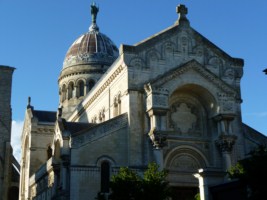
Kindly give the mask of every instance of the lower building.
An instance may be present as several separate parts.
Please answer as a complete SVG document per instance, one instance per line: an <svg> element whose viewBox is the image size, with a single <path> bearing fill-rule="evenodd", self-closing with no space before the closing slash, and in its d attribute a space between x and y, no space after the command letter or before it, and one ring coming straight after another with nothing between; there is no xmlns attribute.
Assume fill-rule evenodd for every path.
<svg viewBox="0 0 267 200"><path fill-rule="evenodd" d="M0 65L0 195L1 199L16 200L18 199L19 189L19 173L20 167L18 163L13 155L13 152L11 144L11 125L12 121L11 100L12 76L15 68L7 66Z"/></svg>

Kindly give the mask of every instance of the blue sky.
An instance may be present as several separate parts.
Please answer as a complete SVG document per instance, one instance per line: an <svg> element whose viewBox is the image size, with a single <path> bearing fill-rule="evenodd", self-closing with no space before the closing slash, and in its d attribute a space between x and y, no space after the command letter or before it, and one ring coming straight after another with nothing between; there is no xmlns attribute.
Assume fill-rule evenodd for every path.
<svg viewBox="0 0 267 200"><path fill-rule="evenodd" d="M213 1L209 0L194 1L164 0L114 0L110 1L104 0L95 0L100 9L97 21L101 32L109 36L118 47L122 44L134 44L172 25L177 18L176 9L177 4L185 4L188 8L188 17L192 27L231 56L245 59L244 75L241 81L241 89L243 101L242 106L242 112L243 122L262 133L267 134L267 93L265 88L267 81L267 77L262 71L267 65L267 28L266 24L267 18L267 1L261 0L252 1L236 0ZM91 22L90 9L91 0L0 0L0 64L16 67L13 78L12 106L14 125L22 125L29 95L32 99L32 105L38 110L57 110L58 104L58 90L57 79L61 70L64 57L69 47L76 38L87 31Z"/></svg>

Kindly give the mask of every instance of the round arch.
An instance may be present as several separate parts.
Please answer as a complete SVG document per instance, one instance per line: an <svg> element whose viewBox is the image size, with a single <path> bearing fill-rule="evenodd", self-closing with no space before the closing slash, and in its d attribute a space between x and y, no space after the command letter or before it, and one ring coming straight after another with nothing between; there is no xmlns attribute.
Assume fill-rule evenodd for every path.
<svg viewBox="0 0 267 200"><path fill-rule="evenodd" d="M198 84L192 83L188 83L190 84L186 84L173 88L171 88L169 97L170 103L172 103L177 95L182 94L186 94L191 96L194 97L199 100L199 101L204 107L208 113L212 115L214 113L217 111L217 107L218 103L215 97L216 96L209 91L211 91L210 88L206 88Z"/></svg>
<svg viewBox="0 0 267 200"><path fill-rule="evenodd" d="M180 146L175 148L170 151L166 156L164 160L164 167L170 170L171 171L193 171L197 172L198 169L203 168L205 168L210 165L205 155L198 149L194 147L186 145L182 145Z"/></svg>

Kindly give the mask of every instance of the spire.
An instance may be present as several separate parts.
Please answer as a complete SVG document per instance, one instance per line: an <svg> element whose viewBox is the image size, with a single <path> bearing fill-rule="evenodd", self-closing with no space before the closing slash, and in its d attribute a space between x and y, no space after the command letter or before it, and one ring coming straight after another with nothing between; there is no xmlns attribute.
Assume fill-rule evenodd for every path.
<svg viewBox="0 0 267 200"><path fill-rule="evenodd" d="M179 15L179 17L177 21L176 20L176 24L183 24L181 23L189 25L189 22L186 16L188 14L188 10L186 6L182 4L181 4L176 7L176 11Z"/></svg>
<svg viewBox="0 0 267 200"><path fill-rule="evenodd" d="M99 7L97 7L95 2L94 1L91 5L91 13L92 23L90 27L89 26L89 31L99 31L99 29L96 23L97 16L98 10L99 12Z"/></svg>

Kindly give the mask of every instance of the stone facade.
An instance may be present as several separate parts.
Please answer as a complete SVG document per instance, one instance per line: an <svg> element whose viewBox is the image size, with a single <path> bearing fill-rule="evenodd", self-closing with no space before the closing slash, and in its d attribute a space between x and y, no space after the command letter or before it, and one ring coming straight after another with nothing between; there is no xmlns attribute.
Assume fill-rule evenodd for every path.
<svg viewBox="0 0 267 200"><path fill-rule="evenodd" d="M15 68L7 66L2 66L1 64L0 69L0 127L0 197L4 199L18 199L19 179L19 170L20 168L18 163L12 154L13 152L11 144L11 126L12 120L11 99L12 77Z"/></svg>
<svg viewBox="0 0 267 200"><path fill-rule="evenodd" d="M53 112L48 120L48 113L37 111L29 104L26 114L23 135L23 147L21 190L20 199L88 199L93 200L99 192L108 194L109 190L106 184L112 175L116 173L121 166L127 166L140 172L151 162L156 161L162 168L169 170L168 180L175 193L172 199L178 199L183 195L191 198L195 191L200 191L202 200L209 198L208 188L226 181L225 173L228 168L240 159L244 158L247 152L258 144L267 142L266 137L244 125L241 120L241 105L240 82L243 72L243 60L231 57L205 38L191 27L189 21L186 17L187 9L184 5L180 5L176 8L180 17L174 25L151 37L133 46L121 45L118 57L100 77L96 75L97 83L78 101L74 99L75 95L68 99L62 98L62 93L63 82L62 75L68 68L64 64L59 81L60 98L61 104L57 113ZM90 64L89 68L97 68L96 62L98 57L100 64L102 54L107 58L106 52L92 51L81 54L85 59L70 68L73 73L65 77L66 83L76 80L86 79L84 74L90 78L96 72L86 69L84 73L80 72L86 61ZM100 31L94 21L91 27L97 27L94 31ZM79 39L73 44L78 45L83 41ZM76 103L70 105L71 100Z"/></svg>

